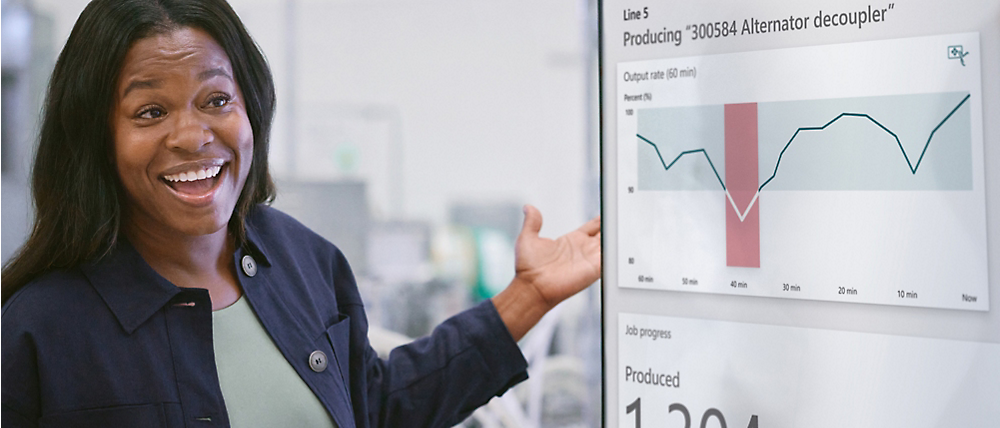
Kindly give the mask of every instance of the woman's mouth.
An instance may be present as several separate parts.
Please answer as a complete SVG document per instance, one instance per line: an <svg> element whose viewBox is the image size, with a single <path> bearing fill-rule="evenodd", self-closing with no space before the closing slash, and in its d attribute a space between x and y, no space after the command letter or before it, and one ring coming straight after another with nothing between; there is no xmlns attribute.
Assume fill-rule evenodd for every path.
<svg viewBox="0 0 1000 428"><path fill-rule="evenodd" d="M214 165L162 176L163 181L171 188L179 194L189 196L201 196L207 194L214 188L218 181L221 172L225 165Z"/></svg>

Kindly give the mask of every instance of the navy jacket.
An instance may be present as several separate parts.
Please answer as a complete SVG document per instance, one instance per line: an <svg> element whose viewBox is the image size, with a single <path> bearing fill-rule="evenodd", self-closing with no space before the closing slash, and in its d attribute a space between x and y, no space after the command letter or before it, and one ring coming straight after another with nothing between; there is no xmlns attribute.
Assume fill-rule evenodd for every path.
<svg viewBox="0 0 1000 428"><path fill-rule="evenodd" d="M21 289L4 305L2 317L2 387L3 427L28 426L203 427L230 426L216 371L213 348L211 304L207 290L176 287L156 273L126 241L102 261L70 270L47 273ZM246 298L282 353L325 406L339 427L408 426L450 426L464 419L474 409L527 377L525 360L489 300L444 322L428 337L393 351L387 361L380 360L368 344L366 315L349 264L337 248L283 213L261 206L247 218L248 245L233 255L239 281ZM318 349L328 357L327 368L318 372L310 369L309 356ZM244 255L252 256L257 271L243 268Z"/></svg>

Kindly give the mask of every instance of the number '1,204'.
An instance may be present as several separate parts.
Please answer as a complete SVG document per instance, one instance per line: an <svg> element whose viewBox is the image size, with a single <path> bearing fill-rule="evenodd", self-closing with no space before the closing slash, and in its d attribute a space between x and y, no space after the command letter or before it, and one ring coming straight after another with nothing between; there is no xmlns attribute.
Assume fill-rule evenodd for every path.
<svg viewBox="0 0 1000 428"><path fill-rule="evenodd" d="M700 423L700 428L708 428L709 419L715 418L718 423L720 428L728 428L725 419L721 411L715 408L709 408L703 414ZM641 428L641 398L637 398L635 401L626 406L626 414L634 414L634 428ZM691 417L687 407L679 403L672 403L667 410L671 413L676 411L681 413L684 418L684 428L691 428ZM758 415L752 415L747 428L758 428Z"/></svg>

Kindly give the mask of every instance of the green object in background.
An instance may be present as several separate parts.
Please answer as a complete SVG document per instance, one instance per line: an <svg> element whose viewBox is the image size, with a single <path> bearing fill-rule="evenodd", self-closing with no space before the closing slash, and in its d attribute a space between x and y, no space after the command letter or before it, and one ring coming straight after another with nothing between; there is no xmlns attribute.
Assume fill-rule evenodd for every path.
<svg viewBox="0 0 1000 428"><path fill-rule="evenodd" d="M346 173L350 173L354 172L358 169L359 157L359 150L353 143L347 142L343 142L338 144L334 154L336 164L341 172Z"/></svg>
<svg viewBox="0 0 1000 428"><path fill-rule="evenodd" d="M476 281L473 291L473 297L478 301L484 300L494 296L507 287L515 274L514 242L512 238L505 233L491 228L474 228L475 245L477 256L477 270Z"/></svg>

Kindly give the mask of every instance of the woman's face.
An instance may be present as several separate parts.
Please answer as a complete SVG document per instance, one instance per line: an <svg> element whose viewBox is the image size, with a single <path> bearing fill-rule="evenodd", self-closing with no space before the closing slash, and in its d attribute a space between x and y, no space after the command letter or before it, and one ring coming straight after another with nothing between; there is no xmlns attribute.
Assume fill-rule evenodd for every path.
<svg viewBox="0 0 1000 428"><path fill-rule="evenodd" d="M216 233L226 227L246 180L252 159L253 137L242 94L235 80L230 61L224 50L204 31L186 27L139 40L128 51L117 86L117 101L113 111L114 153L117 170L126 193L127 225L160 235L164 234L194 236Z"/></svg>

